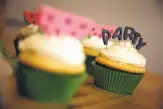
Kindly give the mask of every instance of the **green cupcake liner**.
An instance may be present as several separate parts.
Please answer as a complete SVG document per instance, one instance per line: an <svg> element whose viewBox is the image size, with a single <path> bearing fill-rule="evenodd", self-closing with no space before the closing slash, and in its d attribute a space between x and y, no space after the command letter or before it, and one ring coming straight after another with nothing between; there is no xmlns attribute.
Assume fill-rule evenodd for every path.
<svg viewBox="0 0 163 109"><path fill-rule="evenodd" d="M31 98L39 101L48 102L62 103L66 103L70 102L70 101L82 82L86 79L86 74L84 73L80 75L73 75L75 76L69 75L60 75L53 72L53 73L46 72L36 69L34 69L23 64L19 62L19 64L16 71L16 78L18 90L19 94L28 98Z"/></svg>
<svg viewBox="0 0 163 109"><path fill-rule="evenodd" d="M91 76L95 75L94 74L94 68L92 64L92 61L96 60L94 59L96 58L92 56L88 56L88 54L85 62L86 66L86 70L87 74L89 74Z"/></svg>
<svg viewBox="0 0 163 109"><path fill-rule="evenodd" d="M113 92L123 94L132 94L135 89L140 82L144 76L144 74L138 74L130 73L122 71L115 69L110 68L102 66L99 64L97 64L94 60L92 63L94 67L95 71L94 73L95 85L100 88Z"/></svg>

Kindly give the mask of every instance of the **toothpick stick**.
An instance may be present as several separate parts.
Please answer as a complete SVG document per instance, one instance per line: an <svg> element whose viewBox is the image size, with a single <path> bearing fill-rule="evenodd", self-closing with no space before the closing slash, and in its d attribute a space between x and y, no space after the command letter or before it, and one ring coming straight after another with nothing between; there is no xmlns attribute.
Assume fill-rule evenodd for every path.
<svg viewBox="0 0 163 109"><path fill-rule="evenodd" d="M108 48L106 44L106 50L108 53Z"/></svg>
<svg viewBox="0 0 163 109"><path fill-rule="evenodd" d="M126 46L126 42L124 42L124 48Z"/></svg>

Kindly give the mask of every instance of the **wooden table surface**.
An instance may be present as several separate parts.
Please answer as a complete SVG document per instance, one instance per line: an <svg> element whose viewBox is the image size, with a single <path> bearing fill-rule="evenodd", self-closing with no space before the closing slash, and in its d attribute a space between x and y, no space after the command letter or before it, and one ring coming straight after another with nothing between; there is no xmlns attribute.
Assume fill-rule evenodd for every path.
<svg viewBox="0 0 163 109"><path fill-rule="evenodd" d="M75 97L73 98L72 103L68 105L69 109L116 109L160 109L161 104L163 104L163 85L161 85L161 82L163 82L163 78L161 75L157 75L153 73L146 73L146 75L141 82L135 91L133 95L121 95L105 91L95 87L92 82L93 80L92 78L88 78L88 79L85 84L81 85L81 86ZM42 109L66 109L67 105L54 104L42 103L37 102L32 100L28 100L18 95L16 90L14 78L13 79L12 73L8 73L7 76L5 73L5 77L2 82L1 80L1 85L3 94L4 102L4 109L37 109L35 108ZM1 72L3 71L0 68Z"/></svg>
<svg viewBox="0 0 163 109"><path fill-rule="evenodd" d="M163 80L162 76L158 75L156 75L153 73L147 73L146 75L139 85L135 91L133 95L120 95L109 92L104 91L97 88L94 85L90 84L87 83L87 84L82 85L77 95L80 95L73 99L74 105L74 109L115 109L155 109L159 109L160 106L163 105L163 85L161 85L163 81L162 78Z"/></svg>

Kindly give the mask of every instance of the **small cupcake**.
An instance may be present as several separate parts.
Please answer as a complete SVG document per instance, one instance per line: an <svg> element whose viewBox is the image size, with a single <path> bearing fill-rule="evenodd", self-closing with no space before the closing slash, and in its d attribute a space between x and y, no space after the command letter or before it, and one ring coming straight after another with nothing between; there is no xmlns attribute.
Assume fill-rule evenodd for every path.
<svg viewBox="0 0 163 109"><path fill-rule="evenodd" d="M82 43L84 48L84 52L85 52L87 58L86 59L86 63L85 61L86 65L86 69L88 74L92 76L93 76L93 72L94 72L93 70L92 61L94 61L96 56L98 56L100 52L101 49L106 48L106 47L103 43L103 41L101 37L97 36L92 36L90 37L89 37L83 40ZM108 47L114 43L111 41L109 41L107 46Z"/></svg>
<svg viewBox="0 0 163 109"><path fill-rule="evenodd" d="M20 34L14 39L14 43L16 54L16 56L18 56L20 52L18 48L18 45L19 41L25 39L27 37L32 35L33 34L39 33L39 29L38 25L31 24L22 28L21 29Z"/></svg>
<svg viewBox="0 0 163 109"><path fill-rule="evenodd" d="M20 41L19 46L19 48L21 52L19 56L19 61L20 59L17 69L16 74L18 89L20 94L26 97L36 99L34 100L53 102L66 102L70 100L86 77L84 64L85 58L83 50L81 43L77 40L73 38L67 37L46 37L39 34L36 34L30 37L29 37L24 40Z"/></svg>
<svg viewBox="0 0 163 109"><path fill-rule="evenodd" d="M146 66L146 59L140 54L137 51L130 42L118 42L108 47L110 48L101 50L100 55L96 57L95 62L94 60L93 65L95 69L95 83L97 87L110 91L122 94L129 94L133 93L133 92L144 76L144 74L146 71L145 64Z"/></svg>
<svg viewBox="0 0 163 109"><path fill-rule="evenodd" d="M44 5L41 5L39 11L40 15L39 26L43 33L42 34L38 33L26 38L19 43L20 54L19 55L19 65L17 66L16 75L18 90L20 94L26 97L32 98L38 101L50 102L61 103L66 103L70 101L78 89L81 83L86 79L85 66L85 56L82 44L78 39L88 35L88 33L95 24L92 20L66 12Z"/></svg>
<svg viewBox="0 0 163 109"><path fill-rule="evenodd" d="M88 74L92 76L94 75L94 69L92 65L92 61L94 61L96 56L98 56L100 52L101 49L106 48L106 47L103 42L103 40L101 36L102 36L101 33L102 33L102 29L106 29L106 30L110 31L111 35L113 34L116 28L112 26L98 25L96 25L95 28L92 29L89 34L89 37L85 38L82 42L84 49L85 55L86 53L87 58L85 64L86 62L86 69ZM107 46L108 47L114 43L112 41L108 41L108 45Z"/></svg>

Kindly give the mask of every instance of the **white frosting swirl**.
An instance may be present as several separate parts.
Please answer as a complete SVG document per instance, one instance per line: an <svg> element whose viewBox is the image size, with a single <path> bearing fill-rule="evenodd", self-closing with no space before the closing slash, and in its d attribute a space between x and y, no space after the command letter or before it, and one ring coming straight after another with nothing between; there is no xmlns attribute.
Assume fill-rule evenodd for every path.
<svg viewBox="0 0 163 109"><path fill-rule="evenodd" d="M145 67L146 63L146 61L145 57L137 52L137 51L130 42L120 42L116 43L110 46L107 50L105 49L102 50L101 53L109 57L114 60L122 62L131 64L135 65L139 67Z"/></svg>
<svg viewBox="0 0 163 109"><path fill-rule="evenodd" d="M39 34L35 34L27 38L19 43L19 47L21 51L29 49L29 50L33 50L37 52L45 55L50 56L56 59L56 58L59 59L64 62L68 64L73 64L77 65L79 64L83 64L85 60L85 56L83 50L83 48L80 42L80 41L77 40L71 37L57 36L59 37L49 36L44 36L38 33Z"/></svg>
<svg viewBox="0 0 163 109"><path fill-rule="evenodd" d="M39 26L38 25L30 24L27 28L31 29L33 32L33 33L37 33L39 30Z"/></svg>
<svg viewBox="0 0 163 109"><path fill-rule="evenodd" d="M94 49L98 51L99 51L104 48L106 48L106 45L104 45L103 40L103 39L97 36L92 36L89 38L87 38L82 41L83 46L85 47L89 47ZM111 46L113 43L112 41L108 41L108 43L107 47Z"/></svg>
<svg viewBox="0 0 163 109"><path fill-rule="evenodd" d="M39 32L39 26L37 25L31 24L25 27L21 28L21 34L23 35L27 35L34 34Z"/></svg>

